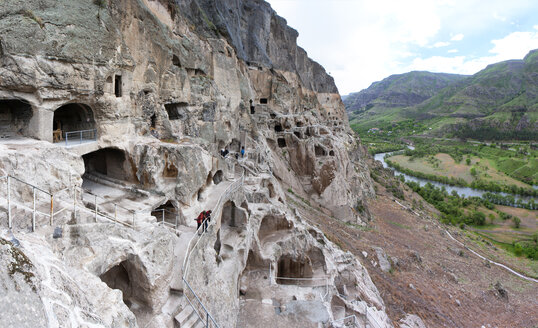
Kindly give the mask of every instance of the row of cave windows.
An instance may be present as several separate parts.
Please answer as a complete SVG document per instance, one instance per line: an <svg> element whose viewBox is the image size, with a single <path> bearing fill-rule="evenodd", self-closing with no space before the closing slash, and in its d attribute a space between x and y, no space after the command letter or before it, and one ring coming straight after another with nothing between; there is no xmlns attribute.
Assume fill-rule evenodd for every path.
<svg viewBox="0 0 538 328"><path fill-rule="evenodd" d="M72 103L61 106L54 111L53 122L53 141L58 142L64 140L67 132L95 129L95 121L92 109L87 105L79 103ZM32 106L27 102L17 99L5 99L0 101L0 131L7 132L14 132L23 134L28 127L33 114ZM185 109L189 104L181 102L179 103L165 104L165 108L168 114L170 120L182 120L186 118L186 113ZM156 118L154 114L151 118L151 124L154 128L156 124ZM118 96L121 96L121 87L117 87ZM119 82L115 85L121 86L121 82Z"/></svg>
<svg viewBox="0 0 538 328"><path fill-rule="evenodd" d="M315 153L315 155L318 157L330 155L328 156L335 156L335 154L333 150L330 150L327 154L327 151L322 147L317 145L314 147ZM279 148L286 148L287 146L287 144L285 138L277 138L277 144Z"/></svg>

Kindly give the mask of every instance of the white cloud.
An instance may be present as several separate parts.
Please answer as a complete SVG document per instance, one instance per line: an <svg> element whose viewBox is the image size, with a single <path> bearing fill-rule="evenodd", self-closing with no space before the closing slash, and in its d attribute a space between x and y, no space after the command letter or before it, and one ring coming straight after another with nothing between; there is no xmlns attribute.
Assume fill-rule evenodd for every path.
<svg viewBox="0 0 538 328"><path fill-rule="evenodd" d="M432 46L435 48L445 47L450 45L450 42L437 42Z"/></svg>
<svg viewBox="0 0 538 328"><path fill-rule="evenodd" d="M493 47L488 52L494 55L480 57L458 56L452 57L438 56L434 56L426 58L415 58L407 68L408 71L415 70L426 70L434 72L442 72L462 74L473 74L485 68L487 65L511 59L521 59L531 50L538 48L538 31L532 32L514 32L501 39L491 41ZM456 53L456 48L448 51L450 53Z"/></svg>
<svg viewBox="0 0 538 328"><path fill-rule="evenodd" d="M487 44L499 30L494 27L503 24L515 31L517 25L509 26L508 21L522 22L529 19L529 13L538 11L538 2L534 0L490 0L486 9L482 0L388 0L372 1L338 0L268 0L276 11L287 20L288 24L299 31L298 43L307 50L309 56L324 66L333 76L341 93L344 94L366 88L374 81L380 80L392 74L401 73L414 69L426 69L434 71L466 73L471 74L496 61L504 60L506 56L521 58L525 53L522 48L524 36L518 42L514 36L506 40L500 39L489 48ZM502 23L494 17L497 12L507 19L507 23ZM515 48L510 54L507 48L509 42Z"/></svg>
<svg viewBox="0 0 538 328"><path fill-rule="evenodd" d="M496 12L493 13L493 18L494 18L502 22L504 22L508 19L506 17L502 16L501 16Z"/></svg>
<svg viewBox="0 0 538 328"><path fill-rule="evenodd" d="M501 39L492 41L494 47L488 52L495 54L494 58L502 60L522 58L526 54L531 50L538 48L538 31L534 32L532 31L530 32L514 32Z"/></svg>
<svg viewBox="0 0 538 328"><path fill-rule="evenodd" d="M451 41L459 41L463 40L464 36L462 33L458 33L460 34L457 34L451 37Z"/></svg>

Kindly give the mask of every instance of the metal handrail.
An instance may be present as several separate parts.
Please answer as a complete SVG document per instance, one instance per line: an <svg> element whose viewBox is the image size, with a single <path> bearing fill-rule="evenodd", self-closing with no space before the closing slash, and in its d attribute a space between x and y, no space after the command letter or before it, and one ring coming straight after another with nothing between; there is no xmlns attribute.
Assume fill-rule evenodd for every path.
<svg viewBox="0 0 538 328"><path fill-rule="evenodd" d="M215 225L220 218L222 213L222 205L225 199L226 199L232 194L236 192L243 184L245 171L243 170L240 178L234 182L227 188L225 192L221 194L217 202L212 211L213 216L215 220L209 222L208 227L204 228L207 219L203 221L199 228L196 231L193 237L189 242L187 249L187 252L182 265L182 280L189 290L194 296L197 302L202 308L206 315L205 320L200 314L186 293L183 294L201 321L206 323L207 328L209 325L209 319L218 328L220 328L213 317L190 285L187 280L187 275L189 267L190 259L192 253L197 247L202 237L211 226Z"/></svg>
<svg viewBox="0 0 538 328"><path fill-rule="evenodd" d="M97 140L97 129L90 129L88 130L83 130L75 131L65 132L65 146L69 146L69 135L79 135L79 138L75 138L75 140L79 140L79 144L82 144L82 141L85 140L93 141ZM83 134L88 132L92 132L92 136L83 138Z"/></svg>

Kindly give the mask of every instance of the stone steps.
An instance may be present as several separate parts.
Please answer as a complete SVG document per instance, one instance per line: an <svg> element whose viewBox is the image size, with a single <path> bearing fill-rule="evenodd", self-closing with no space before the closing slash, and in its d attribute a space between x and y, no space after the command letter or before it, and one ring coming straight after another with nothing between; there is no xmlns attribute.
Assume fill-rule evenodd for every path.
<svg viewBox="0 0 538 328"><path fill-rule="evenodd" d="M175 316L175 326L179 328L196 328L203 327L203 324L191 306L187 305L183 309L179 314Z"/></svg>

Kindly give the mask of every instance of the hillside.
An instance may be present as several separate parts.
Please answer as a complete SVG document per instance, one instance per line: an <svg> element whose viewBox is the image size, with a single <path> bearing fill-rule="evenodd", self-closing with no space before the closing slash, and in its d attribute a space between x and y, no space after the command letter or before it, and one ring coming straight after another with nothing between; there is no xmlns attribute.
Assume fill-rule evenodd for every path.
<svg viewBox="0 0 538 328"><path fill-rule="evenodd" d="M374 82L369 88L356 93L352 93L343 99L348 112L356 113L369 110L377 111L376 110L385 108L406 107L416 105L433 96L442 89L467 77L463 75L440 73L434 73L423 71L413 71L408 73L392 75L378 82Z"/></svg>
<svg viewBox="0 0 538 328"><path fill-rule="evenodd" d="M421 72L412 72L400 75L394 75L374 84L367 89L349 96L344 103L356 130L363 131L373 127L383 128L396 122L410 120L418 122L417 133L427 131L431 134L480 139L521 139L525 140L536 139L536 121L538 105L538 50L533 50L522 60L511 60L489 65L483 70L469 77Z"/></svg>

